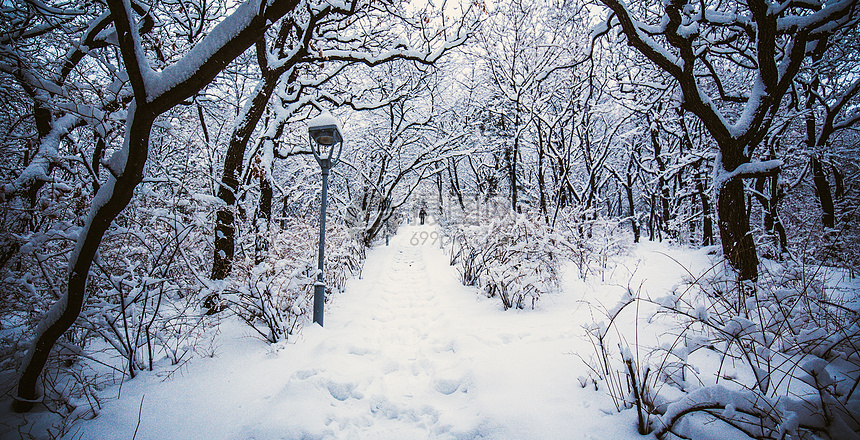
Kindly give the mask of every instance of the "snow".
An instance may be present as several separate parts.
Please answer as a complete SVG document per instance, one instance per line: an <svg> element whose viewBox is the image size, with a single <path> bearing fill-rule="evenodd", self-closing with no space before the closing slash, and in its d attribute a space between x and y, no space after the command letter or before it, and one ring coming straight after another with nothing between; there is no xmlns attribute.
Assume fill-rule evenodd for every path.
<svg viewBox="0 0 860 440"><path fill-rule="evenodd" d="M693 22L693 23L679 27L678 33L682 38L689 39L698 36L699 30L699 26L698 22Z"/></svg>
<svg viewBox="0 0 860 440"><path fill-rule="evenodd" d="M82 250L89 230L96 215L113 196L116 182L116 176L120 175L125 172L130 147L129 145L130 139L126 135L122 148L114 152L109 159L106 164L113 174L109 174L106 181L102 184L92 201L87 219L79 235L74 249L69 258L69 270L72 270ZM129 117L126 122L126 133L129 133L131 125L134 120L134 114L136 110L136 103L133 102L129 105L128 112ZM49 325L55 321L50 317L46 317L45 320Z"/></svg>
<svg viewBox="0 0 860 440"><path fill-rule="evenodd" d="M830 374L826 371L827 361L816 357L810 357L809 359L805 360L801 366L802 369L810 375L806 378L802 377L800 379L809 384L814 386L818 385L823 387L833 385L834 381Z"/></svg>
<svg viewBox="0 0 860 440"><path fill-rule="evenodd" d="M141 67L148 101L152 102L188 79L198 71L202 65L213 57L215 53L223 48L225 44L245 29L260 12L262 4L261 0L249 0L242 3L227 17L222 21L201 41L197 44L180 60L166 67L160 72L147 68L149 64L145 57L139 44L136 44L138 61Z"/></svg>
<svg viewBox="0 0 860 440"><path fill-rule="evenodd" d="M130 439L165 439L361 438L384 439L429 438L557 439L562 438L605 439L638 439L635 410L617 413L605 391L582 386L578 377L588 375L588 369L576 354L593 351L581 327L593 320L587 303L605 300L612 305L628 292L587 288L573 267L563 283L563 293L543 295L537 310L503 312L497 299L483 298L472 288L462 286L446 255L433 243L412 245L409 238L420 232L435 232L434 226L404 226L387 246L381 245L369 251L361 279L355 279L326 306L325 329L309 323L291 341L272 345L254 337L252 331L233 318L223 318L215 357L198 357L180 366L169 366L164 359L154 372L142 372L134 379L104 390L101 411L96 419L78 422L65 438ZM666 269L666 259L657 255L659 263L645 268L657 283L653 290L669 289L678 274Z"/></svg>
<svg viewBox="0 0 860 440"><path fill-rule="evenodd" d="M334 126L337 128L338 132L343 133L340 123L329 111L325 111L308 121L308 128L318 128L330 126Z"/></svg>
<svg viewBox="0 0 860 440"><path fill-rule="evenodd" d="M739 17L734 11L730 12L721 11L709 8L706 8L705 13L705 18L709 23L727 25L740 21L742 23L747 23L749 20L749 16Z"/></svg>
<svg viewBox="0 0 860 440"><path fill-rule="evenodd" d="M808 15L797 15L793 14L778 18L777 23L777 27L778 31L782 31L807 28L812 33L822 33L831 32L837 27L850 19L851 14L845 14L845 11L856 6L856 0L842 0L829 3L824 7Z"/></svg>
<svg viewBox="0 0 860 440"><path fill-rule="evenodd" d="M226 206L226 202L219 197L201 193L195 193L191 195L192 199L193 199L205 204L209 204L215 206Z"/></svg>
<svg viewBox="0 0 860 440"><path fill-rule="evenodd" d="M694 334L680 342L661 322L649 320L661 302L691 301L693 293L679 294L683 278L709 270L713 263L706 249L690 250L663 243L641 243L619 258L605 281L596 276L581 280L576 264L570 263L557 290L542 294L535 310L503 310L498 298L484 298L478 288L461 286L458 273L436 241L413 240L415 236L439 234L432 219L426 226L405 225L389 241L370 250L362 272L326 305L325 328L309 323L287 341L269 345L235 316L215 315L221 321L210 349L182 348L199 353L188 362L173 366L167 357L156 363L155 372L144 371L124 383L100 387L100 408L96 419L76 421L64 438L131 439L255 439L448 438L537 439L572 438L638 440L636 408L618 410L605 380L592 381L594 372L585 362L596 350L586 332L609 336L610 355L641 370L677 358L692 374L663 370L679 387L662 385L654 401L664 415L650 415L651 426L659 432L675 420L674 431L699 439L747 438L697 409L708 409L724 417L741 416L758 408L774 408L783 416L779 431L793 433L803 424L818 423L800 398L767 396L735 385L755 382L768 390L769 374L755 365L724 364L713 350L697 350L714 342ZM800 378L799 397L814 390L809 384L835 383L834 365L810 355L798 366L809 376ZM720 326L724 333L745 338L757 323L736 315ZM17 430L2 431L5 422L0 412L0 439L16 438ZM719 320L702 307L694 312L700 320ZM673 358L655 358L649 348L660 347ZM652 305L635 299L644 297L657 298ZM605 319L617 315L608 329ZM627 341L611 339L621 333Z"/></svg>
<svg viewBox="0 0 860 440"><path fill-rule="evenodd" d="M61 117L53 123L51 130L42 140L38 152L29 164L13 182L2 185L0 195L9 196L28 187L37 181L50 181L49 170L59 160L58 153L58 146L62 139L72 131L76 126L80 124L81 120L77 115L70 114Z"/></svg>
<svg viewBox="0 0 860 440"><path fill-rule="evenodd" d="M776 159L765 161L750 162L739 165L736 169L729 171L723 169L721 155L718 154L715 162L714 173L714 188L721 189L723 184L736 177L743 176L759 176L768 174L781 167L785 164L781 159Z"/></svg>

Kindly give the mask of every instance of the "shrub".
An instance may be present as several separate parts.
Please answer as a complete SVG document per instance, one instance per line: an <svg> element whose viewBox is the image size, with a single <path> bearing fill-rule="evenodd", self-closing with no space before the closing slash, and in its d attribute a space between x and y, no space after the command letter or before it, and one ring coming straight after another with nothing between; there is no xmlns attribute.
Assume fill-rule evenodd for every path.
<svg viewBox="0 0 860 440"><path fill-rule="evenodd" d="M99 390L106 384L126 376L133 377L142 369L154 369L154 363L167 357L174 366L187 360L199 342L210 336L211 323L201 313L197 294L201 289L201 269L212 250L207 245L209 231L206 226L207 207L183 199L179 194L188 190L164 182L141 187L140 193L107 231L88 279L86 301L76 324L59 339L43 372L41 403L62 420L56 428L62 433L78 419L95 417L100 407ZM74 246L88 202L86 194L79 187L51 201L45 212L50 214L49 220L21 234L13 234L15 252L2 268L4 295L2 311L3 331L0 335L0 352L4 353L0 367L9 372L18 368L37 325L49 308L66 290L68 257ZM51 194L43 194L46 201Z"/></svg>
<svg viewBox="0 0 860 440"><path fill-rule="evenodd" d="M223 302L265 339L272 343L288 339L312 313L314 287L318 263L318 225L300 218L290 218L285 228L272 233L267 257L258 264L254 264L254 257L248 256L237 264L233 278L222 296ZM325 265L326 301L334 293L342 291L347 281L360 270L365 253L362 243L351 234L349 229L338 223L328 224L326 235L326 258Z"/></svg>
<svg viewBox="0 0 860 440"><path fill-rule="evenodd" d="M488 224L461 226L456 229L457 253L455 259L464 285L478 285L482 293L491 298L499 298L505 310L512 308L522 309L528 306L534 308L541 294L557 287L559 280L559 269L564 257L559 244L560 237L553 233L536 215L518 214L496 219Z"/></svg>
<svg viewBox="0 0 860 440"><path fill-rule="evenodd" d="M757 439L810 438L856 438L860 427L860 329L856 307L857 290L839 290L828 280L824 269L789 262L780 265L771 264L758 284L739 283L731 270L718 265L708 275L693 279L668 296L657 299L644 298L629 291L617 306L605 313L609 323L589 326L587 333L594 343L595 354L588 363L599 380L606 382L620 410L634 404L648 415L640 425L640 433L652 430L658 438L693 438L710 429L731 429ZM674 330L670 342L648 349L643 370L631 369L632 356L622 347L620 364L609 343L610 328L616 327L621 313L636 303L647 303L657 308L649 320L662 319ZM639 393L624 393L622 375L626 376L631 388L640 387Z"/></svg>
<svg viewBox="0 0 860 440"><path fill-rule="evenodd" d="M567 257L576 264L579 271L580 278L584 280L590 275L599 275L601 281L605 281L607 272L615 266L617 257L627 254L633 241L629 232L622 227L622 219L610 219L598 216L593 211L569 207L562 210L555 228L561 238L557 242L562 246Z"/></svg>

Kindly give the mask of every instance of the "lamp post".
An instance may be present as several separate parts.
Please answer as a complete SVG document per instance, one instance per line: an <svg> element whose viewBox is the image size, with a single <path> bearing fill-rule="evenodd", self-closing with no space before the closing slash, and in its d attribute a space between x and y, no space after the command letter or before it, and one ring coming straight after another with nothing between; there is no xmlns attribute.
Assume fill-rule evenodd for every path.
<svg viewBox="0 0 860 440"><path fill-rule="evenodd" d="M326 214L328 179L330 169L339 161L342 150L343 139L341 135L339 121L327 111L309 121L308 130L312 152L322 171L322 185L320 219L319 252L318 268L314 291L313 322L323 326L325 294L325 285L323 277L326 221Z"/></svg>

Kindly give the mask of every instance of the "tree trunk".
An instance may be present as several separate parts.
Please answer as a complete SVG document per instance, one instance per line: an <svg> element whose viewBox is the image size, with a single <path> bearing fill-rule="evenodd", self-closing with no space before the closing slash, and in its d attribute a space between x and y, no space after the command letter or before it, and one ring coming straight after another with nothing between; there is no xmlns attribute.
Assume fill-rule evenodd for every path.
<svg viewBox="0 0 860 440"><path fill-rule="evenodd" d="M763 223L763 227L767 235L775 238L779 247L779 254L787 253L787 237L778 212L778 206L783 194L779 187L779 173L768 176L761 176L756 179L756 197L762 206L764 214ZM769 187L770 197L765 196L765 186L769 182Z"/></svg>
<svg viewBox="0 0 860 440"><path fill-rule="evenodd" d="M780 250L780 255L784 254L788 252L787 241L787 237L785 229L778 211L778 205L786 193L781 188L779 184L778 174L771 177L771 202L772 204L771 211L773 215L773 230L777 233Z"/></svg>
<svg viewBox="0 0 860 440"><path fill-rule="evenodd" d="M46 316L36 329L36 337L22 365L22 372L19 378L17 393L13 402L13 410L17 412L26 412L30 410L37 399L36 384L51 351L56 342L74 323L81 312L85 296L87 276L102 238L111 223L128 204L138 183L142 180L143 171L147 155L149 138L154 115L136 112L133 108L129 110L128 116L132 122L126 136L127 159L125 165L113 182L109 181L99 191L104 194L106 201L100 205L94 203L90 216L90 221L79 234L78 245L69 260L69 278L66 294L53 305Z"/></svg>
<svg viewBox="0 0 860 440"><path fill-rule="evenodd" d="M436 173L436 181L438 196L438 213L441 218L443 211L443 183L441 173Z"/></svg>
<svg viewBox="0 0 860 440"><path fill-rule="evenodd" d="M841 171L835 166L832 166L833 171L835 183L835 197L837 201L841 201L845 196L845 190L844 177Z"/></svg>
<svg viewBox="0 0 860 440"><path fill-rule="evenodd" d="M702 246L709 246L714 243L713 234L713 228L712 223L710 198L705 190L705 186L703 182L705 176L698 176L696 179L696 186L702 207Z"/></svg>
<svg viewBox="0 0 860 440"><path fill-rule="evenodd" d="M628 215L631 221L631 225L634 236L634 243L639 243L641 233L638 222L635 216L634 201L633 191L632 184L630 177L628 175L628 183L625 187L627 197L628 207Z"/></svg>
<svg viewBox="0 0 860 440"><path fill-rule="evenodd" d="M649 201L649 219L648 223L649 229L649 241L655 241L655 216L656 218L655 209L655 196L652 194Z"/></svg>
<svg viewBox="0 0 860 440"><path fill-rule="evenodd" d="M539 200L540 210L543 215L546 222L549 223L549 219L547 203L545 171L544 159L545 153L543 131L542 132L540 122L537 123L538 143L538 154L537 175L537 179L539 194ZM552 132L551 130L547 138L548 143Z"/></svg>
<svg viewBox="0 0 860 440"><path fill-rule="evenodd" d="M86 225L79 233L76 247L69 259L69 279L66 293L51 308L37 327L34 341L23 363L12 408L19 412L29 411L37 400L36 384L54 344L75 322L81 311L84 301L89 270L104 234L113 221L131 200L135 188L142 180L148 152L150 134L155 118L197 92L210 82L227 64L238 56L263 35L270 25L298 4L292 0L272 0L263 13L254 16L233 34L222 35L222 39L208 37L204 40L217 45L218 50L196 67L192 75L155 97L148 96L137 56L137 44L134 39L139 30L134 27L125 3L117 0L108 0L122 57L135 97L128 110L124 145L116 158L125 160L110 161L120 167L99 190L99 196L95 197ZM247 10L249 4L241 4L235 12L224 20L234 24L238 22L235 18Z"/></svg>
<svg viewBox="0 0 860 440"><path fill-rule="evenodd" d="M236 178L231 176L226 175L227 166L225 161L225 174L222 178L218 193L218 197L225 202L226 206L220 207L216 213L216 218L214 246L215 248L211 278L216 280L226 278L231 271L234 254L234 237L235 233L234 222L234 214L232 208L235 204L235 193L238 188L238 182Z"/></svg>
<svg viewBox="0 0 860 440"><path fill-rule="evenodd" d="M267 258L269 247L269 234L271 219L273 191L269 176L265 175L260 177L260 192L259 201L255 223L255 230L256 234L255 241L255 264L260 264Z"/></svg>
<svg viewBox="0 0 860 440"><path fill-rule="evenodd" d="M634 201L634 186L636 178L635 174L637 161L636 159L639 155L639 151L638 147L634 147L631 151L627 166L626 175L626 181L623 185L625 189L628 205L628 216L630 217L632 230L634 235L634 243L639 243L641 236L640 226L636 217ZM619 209L621 208L620 193L619 195Z"/></svg>
<svg viewBox="0 0 860 440"><path fill-rule="evenodd" d="M758 275L757 269L758 263L755 244L749 226L743 180L739 178L734 178L727 181L719 191L717 199L719 221L718 222L722 244L724 254L730 263L738 272L740 280L757 281Z"/></svg>
<svg viewBox="0 0 860 440"><path fill-rule="evenodd" d="M763 210L763 228L766 234L772 235L774 231L774 214L772 209L773 193L769 198L765 194L765 185L767 182L768 176L761 176L756 178L755 187L755 196L761 205Z"/></svg>
<svg viewBox="0 0 860 440"><path fill-rule="evenodd" d="M520 133L520 104L517 100L515 111L513 146L505 148L505 156L510 185L510 194L511 208L518 213L518 177L517 172L518 168L518 164Z"/></svg>
<svg viewBox="0 0 860 440"><path fill-rule="evenodd" d="M518 138L515 138L513 147L509 147L505 149L505 157L508 169L507 172L509 177L510 189L510 196L511 208L515 211L517 210L518 198L517 187L518 183L517 178L517 158Z"/></svg>
<svg viewBox="0 0 860 440"><path fill-rule="evenodd" d="M835 228L835 208L828 179L824 172L823 167L817 156L812 156L811 162L813 173L813 180L819 200L822 212L822 221L825 228Z"/></svg>
<svg viewBox="0 0 860 440"><path fill-rule="evenodd" d="M449 181L451 188L455 194L459 205L462 210L465 211L465 206L459 181L456 159L454 158L449 158L449 165L447 169L449 177Z"/></svg>
<svg viewBox="0 0 860 440"><path fill-rule="evenodd" d="M658 171L658 178L657 183L660 199L661 214L660 229L668 235L674 237L677 235L670 230L670 193L667 184L665 180L666 166L662 156L662 146L659 141L658 136L658 132L655 127L650 130L651 141L654 153L654 158Z"/></svg>
<svg viewBox="0 0 860 440"><path fill-rule="evenodd" d="M217 210L216 217L213 264L211 278L217 280L224 279L231 273L235 249L235 220L233 210L236 200L235 195L239 185L237 176L241 173L246 148L254 129L261 118L277 83L276 79L266 77L261 80L256 95L252 98L252 102L246 113L234 130L225 156L221 184L216 195L225 203Z"/></svg>

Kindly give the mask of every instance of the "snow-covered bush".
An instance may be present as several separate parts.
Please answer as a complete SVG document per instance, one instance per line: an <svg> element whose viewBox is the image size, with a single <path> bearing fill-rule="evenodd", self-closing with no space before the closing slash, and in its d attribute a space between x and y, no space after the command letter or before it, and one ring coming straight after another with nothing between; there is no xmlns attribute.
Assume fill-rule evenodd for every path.
<svg viewBox="0 0 860 440"><path fill-rule="evenodd" d="M189 197L188 188L167 181L142 186L138 195L106 233L87 283L87 298L76 324L59 339L42 374L43 393L41 401L45 408L57 414L62 421L58 430L80 418L92 418L98 413L100 397L98 391L107 383L130 377L164 359L174 366L188 360L198 345L208 339L214 330L210 318L204 318L197 295L203 288L205 276L200 274L211 252L208 240L207 218L209 207ZM8 234L17 249L2 266L3 302L0 335L0 368L11 373L18 368L28 348L22 344L31 341L36 326L50 305L65 293L68 278L67 263L89 204L88 190L80 186L62 191L42 191L41 196L45 211L41 223L24 233Z"/></svg>
<svg viewBox="0 0 860 440"><path fill-rule="evenodd" d="M318 262L318 224L296 217L287 220L286 227L271 233L270 245L266 259L257 265L250 254L236 265L231 283L222 294L222 301L267 341L274 342L288 339L312 313L314 286ZM326 283L326 297L343 290L347 281L360 270L365 253L362 243L342 223L332 222L328 226L326 234L326 257L324 279Z"/></svg>
<svg viewBox="0 0 860 440"><path fill-rule="evenodd" d="M144 188L105 237L98 266L100 273L90 280L92 296L82 315L84 326L104 339L125 359L127 372L133 378L136 369L153 369L154 362L167 357L174 366L190 358L195 343L209 325L200 306L199 293L205 289L205 266L211 251L208 238L207 220L211 206L167 185Z"/></svg>
<svg viewBox="0 0 860 440"><path fill-rule="evenodd" d="M571 259L577 266L583 280L591 273L603 278L615 265L617 256L626 254L632 242L630 235L622 226L620 221L593 216L593 212L566 208L560 212L554 228L547 225L546 219L534 213L514 213L496 199L477 205L474 210L456 210L440 218L440 224L450 246L450 264L457 266L463 285L478 286L486 296L500 298L504 309L534 307L541 295L558 287L560 266Z"/></svg>
<svg viewBox="0 0 860 440"><path fill-rule="evenodd" d="M595 354L589 363L596 378L604 382L620 409L636 405L640 411L640 432L654 431L658 438L698 438L720 430L731 430L755 439L812 438L848 439L860 437L860 333L857 285L839 286L833 274L819 266L812 267L788 262L780 265L770 264L757 284L737 282L733 272L718 264L712 273L691 280L664 298L650 299L628 291L616 307L604 312L608 320L587 327L587 334L595 345ZM634 314L644 309L652 310L647 320L665 322L674 330L662 336L663 341L651 348L637 347L645 356L634 359L626 345L633 335L623 334L617 324L625 314ZM622 346L619 354L612 346Z"/></svg>
<svg viewBox="0 0 860 440"><path fill-rule="evenodd" d="M607 320L601 321L584 326L588 338L594 348L594 353L586 364L590 370L589 378L581 377L580 382L584 388L591 380L596 390L600 389L600 383L604 384L618 412L636 406L638 414L639 432L644 435L650 432L649 422L650 416L654 411L654 394L649 381L650 368L646 365L644 370L640 370L640 362L624 339L620 337L618 341L610 342L613 331L617 335L616 322L627 307L639 300L639 292L635 291L628 285L622 298L613 308L599 311ZM620 355L620 364L615 356Z"/></svg>
<svg viewBox="0 0 860 440"><path fill-rule="evenodd" d="M593 211L573 208L565 208L559 215L559 219L556 225L556 229L563 239L558 242L565 248L566 255L578 266L580 277L584 280L590 275L596 275L600 277L601 281L605 281L607 272L615 266L617 256L626 255L632 243L632 238L627 230L622 225L624 219L612 219L596 216Z"/></svg>
<svg viewBox="0 0 860 440"><path fill-rule="evenodd" d="M517 214L496 219L487 224L460 226L456 232L456 259L462 282L467 285L478 285L486 296L500 299L505 310L512 308L522 309L528 306L534 308L542 293L549 292L558 285L560 265L564 256L559 242L561 237L551 231L539 217L526 214Z"/></svg>

